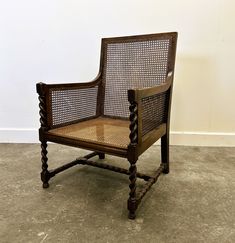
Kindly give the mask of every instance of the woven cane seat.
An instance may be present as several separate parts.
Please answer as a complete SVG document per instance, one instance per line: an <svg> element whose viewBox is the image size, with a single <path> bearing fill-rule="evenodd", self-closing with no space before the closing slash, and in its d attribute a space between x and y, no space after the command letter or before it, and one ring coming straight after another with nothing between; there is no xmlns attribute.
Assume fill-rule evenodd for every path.
<svg viewBox="0 0 235 243"><path fill-rule="evenodd" d="M129 130L129 121L127 120L115 119L100 117L98 118L89 120L53 129L49 130L49 133L62 137L72 139L78 140L101 145L113 147L126 149L130 142L129 135L130 131Z"/></svg>

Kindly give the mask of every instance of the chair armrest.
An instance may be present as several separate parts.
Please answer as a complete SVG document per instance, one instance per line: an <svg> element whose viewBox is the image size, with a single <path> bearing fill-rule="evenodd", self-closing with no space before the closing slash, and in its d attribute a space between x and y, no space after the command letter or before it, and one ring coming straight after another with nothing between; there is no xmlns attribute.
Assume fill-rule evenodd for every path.
<svg viewBox="0 0 235 243"><path fill-rule="evenodd" d="M170 88L172 84L173 76L173 72L169 72L167 76L164 84L163 84L148 88L136 89L132 89L128 90L128 99L130 103L130 119L131 123L136 123L130 127L131 134L135 133L138 138L134 141L140 145L141 145L145 137L151 140L148 136L153 133L156 138L161 135L165 132L165 125L159 131L159 126L163 125L167 120L167 115L169 92ZM157 133L153 131L157 129ZM135 113L133 108L133 107L135 107ZM133 132L133 127L135 129ZM135 116L135 119L132 118Z"/></svg>
<svg viewBox="0 0 235 243"><path fill-rule="evenodd" d="M87 88L96 86L101 80L101 73L99 73L96 78L88 82L70 83L66 83L52 84L38 83L37 84L37 92L39 95L38 86L40 89L40 84L46 85L46 89L57 89L59 90L72 89Z"/></svg>
<svg viewBox="0 0 235 243"><path fill-rule="evenodd" d="M132 100L136 101L137 102L141 100L143 98L158 94L166 91L169 89L172 83L173 77L173 72L171 71L167 73L166 81L162 84L147 88L137 89L132 89L128 90L128 97L129 101Z"/></svg>
<svg viewBox="0 0 235 243"><path fill-rule="evenodd" d="M39 101L41 130L46 131L52 128L58 127L71 124L79 121L88 119L96 116L97 108L97 101L98 89L101 79L101 75L98 75L93 81L85 83L77 83L57 84L53 84L37 83L37 92L39 95Z"/></svg>

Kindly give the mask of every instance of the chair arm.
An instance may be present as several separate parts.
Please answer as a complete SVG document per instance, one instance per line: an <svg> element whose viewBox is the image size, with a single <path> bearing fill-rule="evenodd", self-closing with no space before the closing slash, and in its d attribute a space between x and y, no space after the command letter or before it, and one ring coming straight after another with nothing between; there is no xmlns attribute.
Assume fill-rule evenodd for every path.
<svg viewBox="0 0 235 243"><path fill-rule="evenodd" d="M98 75L93 81L85 83L77 83L57 84L53 84L37 83L37 93L39 94L40 120L41 126L41 130L47 131L52 128L66 125L97 116L96 115L97 109L97 103L98 87L101 82L101 75Z"/></svg>
<svg viewBox="0 0 235 243"><path fill-rule="evenodd" d="M38 91L38 86L40 86L40 84L42 84L46 85L46 89L56 89L61 90L70 89L74 89L87 88L96 86L101 80L101 73L99 73L96 78L88 82L70 83L66 83L52 84L37 83L37 89L38 95L40 91Z"/></svg>
<svg viewBox="0 0 235 243"><path fill-rule="evenodd" d="M131 100L137 102L142 100L140 99L147 97L161 93L167 91L170 87L172 83L173 77L173 72L171 71L167 73L166 81L162 84L147 88L136 89L132 89L128 90L128 100L131 101Z"/></svg>
<svg viewBox="0 0 235 243"><path fill-rule="evenodd" d="M132 137L139 137L134 141L140 145L143 141L143 137L148 134L153 133L157 129L154 136L156 137L164 133L164 129L162 127L159 131L159 126L165 123L166 121L168 102L168 91L172 84L173 76L173 72L169 72L167 76L164 84L158 85L150 88L134 89L128 90L128 99L130 103L130 118L131 124L134 123L130 128L131 134L135 134L135 136L130 137L130 141ZM135 107L135 109L132 108Z"/></svg>

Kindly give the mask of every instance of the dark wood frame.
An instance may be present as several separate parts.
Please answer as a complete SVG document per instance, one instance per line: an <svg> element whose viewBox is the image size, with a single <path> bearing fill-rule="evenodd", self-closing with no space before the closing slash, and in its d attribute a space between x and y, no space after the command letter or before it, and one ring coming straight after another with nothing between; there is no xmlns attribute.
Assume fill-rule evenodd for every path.
<svg viewBox="0 0 235 243"><path fill-rule="evenodd" d="M85 83L51 84L37 83L37 93L39 94L40 120L39 138L41 143L41 158L42 166L41 179L43 183L43 188L49 187L48 181L57 174L77 164L89 165L129 175L130 184L129 185L130 190L128 202L129 218L134 220L136 210L140 202L146 193L157 180L161 173L169 173L169 138L170 116L172 91L177 37L177 32L165 33L148 35L108 38L102 39L101 51L100 68L99 73L93 81ZM98 85L97 110L96 117L103 115L103 101L105 85L102 81L102 74L104 55L104 51L107 43L128 41L128 40L137 38L143 40L150 40L155 38L162 39L169 37L172 39L171 57L168 67L168 75L164 84L149 88L128 90L128 99L130 103L130 143L127 149L104 146L62 137L54 135L47 131L53 128L51 115L49 93L51 89L55 90L91 88ZM142 136L142 113L140 103L142 98L162 93L162 92L169 92L169 98L167 110L167 122L162 124L157 128ZM95 151L82 158L79 158L71 162L53 170L48 170L47 145L48 140L52 142L86 149ZM141 154L154 143L159 139L161 137L161 164L153 176L147 175L137 172L136 162ZM98 155L100 159L104 158L106 154L127 158L130 164L129 170L89 160L94 156ZM142 191L136 193L136 181L137 177L145 180L146 184Z"/></svg>

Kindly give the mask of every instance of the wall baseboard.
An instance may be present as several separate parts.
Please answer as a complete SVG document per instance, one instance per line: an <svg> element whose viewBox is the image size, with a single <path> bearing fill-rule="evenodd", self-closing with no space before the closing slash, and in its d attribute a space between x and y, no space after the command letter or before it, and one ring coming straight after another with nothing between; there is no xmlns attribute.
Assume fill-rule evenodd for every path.
<svg viewBox="0 0 235 243"><path fill-rule="evenodd" d="M37 143L39 142L38 133L38 129L32 128L0 128L0 143Z"/></svg>
<svg viewBox="0 0 235 243"><path fill-rule="evenodd" d="M176 132L172 131L171 134L170 141L172 145L176 145L197 146L212 146L231 147L235 147L235 133L229 133L209 132L181 132Z"/></svg>
<svg viewBox="0 0 235 243"><path fill-rule="evenodd" d="M212 146L231 147L235 147L235 133L227 133L205 132L188 132L172 131L170 138L170 144L173 145L197 146ZM17 128L10 128L12 129L4 128L0 128L0 143L39 143L38 136L38 130L34 128L21 129ZM159 140L156 144L160 144Z"/></svg>

